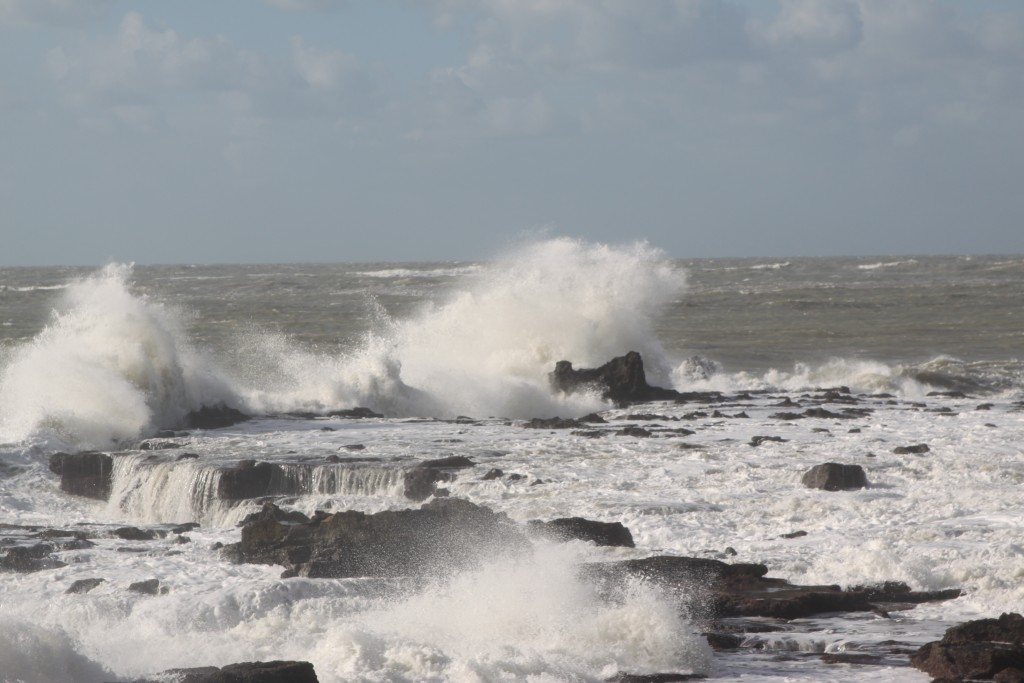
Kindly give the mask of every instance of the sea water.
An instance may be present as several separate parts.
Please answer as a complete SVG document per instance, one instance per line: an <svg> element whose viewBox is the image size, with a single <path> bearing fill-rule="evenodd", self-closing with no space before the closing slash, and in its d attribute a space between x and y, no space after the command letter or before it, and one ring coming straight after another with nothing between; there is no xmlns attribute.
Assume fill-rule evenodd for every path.
<svg viewBox="0 0 1024 683"><path fill-rule="evenodd" d="M526 245L482 263L323 264L0 269L0 543L23 543L33 527L82 530L95 545L57 553L64 566L28 573L0 572L0 681L126 681L167 669L273 659L311 660L321 681L600 681L618 673L693 672L719 680L927 681L885 642L917 647L962 620L1024 609L1024 390L1024 256L674 260L646 244L610 246L555 239ZM574 516L624 523L633 532L636 550L536 541L531 552L434 581L280 578L282 567L228 564L214 548L238 540L238 522L259 505L215 496L220 469L248 458L285 464L297 491L280 504L306 512L354 509L372 512L416 506L403 496L403 472L420 460L464 454L478 463L448 485L452 494L507 514L515 521ZM800 619L781 633L752 634L738 651L712 653L699 631L700 585L681 597L640 581L609 597L580 577L580 564L671 553L762 564L793 583L855 585L899 579L917 590L964 589L962 598L897 612ZM744 395L728 406L687 403L616 408L592 394L560 395L546 379L558 359L591 368L629 350L641 352L652 385ZM116 453L111 497L103 502L64 494L48 465L50 453L94 449ZM779 419L782 399L843 385L870 411L854 419ZM596 410L614 425L639 424L654 432L650 439L524 428L529 417L577 417ZM149 440L164 450L140 450L143 441L179 424L188 411L222 403L258 417L246 423ZM862 465L871 485L863 490L833 493L806 489L799 478L811 466L828 460ZM875 666L825 665L815 654L840 651L883 654ZM110 532L128 524L165 532L155 541L128 543ZM380 412L384 418L311 417L358 406ZM156 596L133 593L126 586L156 577L165 590ZM106 579L87 594L66 594L74 580ZM896 446L928 443L927 454L895 454ZM198 521L182 543L169 526ZM520 477L482 480L492 467ZM752 447L755 435L781 438Z"/></svg>

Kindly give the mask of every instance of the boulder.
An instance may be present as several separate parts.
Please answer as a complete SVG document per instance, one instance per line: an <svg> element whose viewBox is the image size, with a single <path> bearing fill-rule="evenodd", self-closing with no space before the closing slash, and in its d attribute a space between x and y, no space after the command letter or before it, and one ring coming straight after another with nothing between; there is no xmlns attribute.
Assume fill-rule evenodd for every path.
<svg viewBox="0 0 1024 683"><path fill-rule="evenodd" d="M404 494L406 498L416 502L422 502L439 491L435 485L439 482L446 482L454 480L454 474L432 467L418 466L407 471L404 478Z"/></svg>
<svg viewBox="0 0 1024 683"><path fill-rule="evenodd" d="M922 454L930 452L930 447L924 443L906 446L898 446L893 449L893 454Z"/></svg>
<svg viewBox="0 0 1024 683"><path fill-rule="evenodd" d="M109 454L98 452L81 452L79 453L55 453L50 458L49 464L51 471L61 475L61 490L67 493L106 501L110 494L112 478L112 459Z"/></svg>
<svg viewBox="0 0 1024 683"><path fill-rule="evenodd" d="M481 560L521 551L529 546L522 530L504 515L457 498L438 498L416 509L383 511L375 514L351 511L330 514L320 513L307 523L280 522L276 506L269 504L242 528L241 542L225 547L226 554L232 561L284 565L287 574L316 578L387 577L436 574L477 565Z"/></svg>
<svg viewBox="0 0 1024 683"><path fill-rule="evenodd" d="M217 492L219 498L226 500L236 500L256 498L283 492L284 469L276 463L262 462L257 462L253 460L242 460L234 468L222 470L218 483Z"/></svg>
<svg viewBox="0 0 1024 683"><path fill-rule="evenodd" d="M598 368L584 369L574 369L571 362L566 360L558 361L549 376L550 383L555 390L568 394L584 391L597 392L605 399L620 405L635 403L665 400L676 400L682 398L681 394L673 390L652 386L647 383L642 358L637 351L630 351L623 356L616 357Z"/></svg>
<svg viewBox="0 0 1024 683"><path fill-rule="evenodd" d="M183 420L183 426L187 429L216 429L230 426L252 419L247 415L222 403L216 406L204 406L187 414Z"/></svg>
<svg viewBox="0 0 1024 683"><path fill-rule="evenodd" d="M910 657L912 665L936 678L1007 681L1014 680L1017 670L1024 670L1024 617L1016 613L1005 613L997 619L984 619L970 622L948 629L941 640L926 644Z"/></svg>
<svg viewBox="0 0 1024 683"><path fill-rule="evenodd" d="M830 491L853 490L867 487L868 483L863 468L858 465L849 465L830 462L815 466L803 474L802 480L803 486Z"/></svg>
<svg viewBox="0 0 1024 683"><path fill-rule="evenodd" d="M625 547L631 548L635 546L631 533L621 522L602 522L589 520L578 517L555 519L547 522L541 521L531 521L529 525L530 529L557 540L580 540L594 543L600 546Z"/></svg>

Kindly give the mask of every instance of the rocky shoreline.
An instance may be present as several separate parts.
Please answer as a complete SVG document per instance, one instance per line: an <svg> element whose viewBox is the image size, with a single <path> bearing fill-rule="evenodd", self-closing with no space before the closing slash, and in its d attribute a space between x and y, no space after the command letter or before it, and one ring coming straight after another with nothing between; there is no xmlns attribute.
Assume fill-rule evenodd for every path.
<svg viewBox="0 0 1024 683"><path fill-rule="evenodd" d="M626 526L574 517L516 523L503 514L451 495L445 485L465 476L512 481L519 475L492 467L481 477L472 458L456 456L380 466L400 469L405 498L422 504L417 508L369 513L354 511L318 511L310 517L286 506L287 497L302 493L303 471L326 467L345 468L352 463L282 463L245 459L219 469L215 496L226 502L262 503L261 509L242 520L239 542L210 550L230 562L281 565L283 578L437 577L529 553L536 538L633 549L637 557L584 564L577 568L582 578L612 595L627 580L638 578L663 586L666 595L703 595L700 604L680 600L680 605L715 650L738 652L757 647L750 634L801 628L794 621L822 615L870 613L882 618L923 603L956 599L961 590L917 591L898 581L845 588L835 585L800 585L769 575L772 568L760 563L732 563L704 557L644 555ZM1007 683L1024 681L1024 620L1015 613L951 628L942 640L915 650L895 641L888 651L942 681L990 680ZM647 385L640 356L632 352L598 368L577 370L563 360L551 374L552 386L559 392L597 391L620 407L656 401L720 406L709 416L744 420L743 403L750 395L686 394ZM62 552L90 549L96 538L81 530L5 525L0 555L0 571L37 572L63 567ZM526 421L523 429L567 430L587 438L644 438L693 435L693 429L664 425L671 419L650 412L626 415L627 424L611 424L599 415ZM159 673L158 680L174 679L189 683L305 683L317 680L312 664L305 662L250 662L218 668L182 669ZM110 498L116 452L54 453L49 462L65 493L101 500ZM784 397L777 420L850 419L867 416L872 410L842 386L799 397ZM860 489L871 485L863 468L858 464L827 462L801 473L802 486L832 492ZM111 528L107 533L132 544L189 543L188 533L197 523ZM200 411L192 420L194 427L209 428L248 419L230 407ZM695 675L684 673L638 674L622 672L610 680L626 682L692 680ZM850 654L827 654L829 663L871 666L880 662L879 656ZM171 451L180 446L175 432L142 443L137 450ZM169 590L156 579L126 587L129 591L157 596ZM67 593L88 593L106 579L97 577L69 584ZM749 447L783 439L772 434L752 437ZM927 443L902 446L907 454L927 453ZM348 418L380 418L370 410L355 409ZM815 405L826 402L843 406L838 412ZM478 424L464 417L459 424Z"/></svg>

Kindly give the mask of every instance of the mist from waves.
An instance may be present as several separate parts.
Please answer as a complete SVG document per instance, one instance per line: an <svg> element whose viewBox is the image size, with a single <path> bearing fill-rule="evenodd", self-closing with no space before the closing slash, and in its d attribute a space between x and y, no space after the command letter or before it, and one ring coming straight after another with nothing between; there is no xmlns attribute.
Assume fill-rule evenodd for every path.
<svg viewBox="0 0 1024 683"><path fill-rule="evenodd" d="M184 332L188 312L132 291L131 266L114 264L66 287L49 324L33 340L12 350L0 375L0 442L42 441L54 447L74 449L103 448L181 425L182 417L201 406L224 404L255 414L337 410L363 405L392 417L413 416L454 417L458 415L524 417L581 414L606 407L597 395L555 396L546 377L558 360L569 359L578 366L593 366L630 350L641 351L652 382L670 384L671 365L652 328L659 311L682 293L685 275L663 253L642 243L613 247L560 238L524 245L467 277L466 287L400 321L379 310L372 327L355 346L331 353L308 348L281 334L257 329L239 331L229 349L196 349Z"/></svg>
<svg viewBox="0 0 1024 683"><path fill-rule="evenodd" d="M229 399L232 393L217 373L189 343L180 325L182 313L169 306L131 293L130 287L131 266L115 264L103 268L98 274L72 283L57 303L49 324L30 342L12 350L0 375L0 441L11 443L31 439L83 448L108 446L114 442L137 437L162 426L178 424L187 412L206 404L217 404Z"/></svg>
<svg viewBox="0 0 1024 683"><path fill-rule="evenodd" d="M137 571L154 571L151 562L144 570L129 566L89 593L89 601L61 592L15 602L0 624L21 635L10 643L0 631L0 656L25 680L92 683L184 666L218 666L273 657L311 661L321 681L564 680L601 681L621 671L648 673L667 671L707 673L711 666L711 649L684 615L692 596L669 597L654 586L638 579L605 594L579 573L589 551L580 544L559 545L541 542L523 556L498 560L427 583L392 583L363 579L335 581L275 578L278 568L221 564L203 569L215 575L200 583L191 576L195 569L187 553L163 559L162 572L172 589L158 600L127 594L116 586L134 579Z"/></svg>

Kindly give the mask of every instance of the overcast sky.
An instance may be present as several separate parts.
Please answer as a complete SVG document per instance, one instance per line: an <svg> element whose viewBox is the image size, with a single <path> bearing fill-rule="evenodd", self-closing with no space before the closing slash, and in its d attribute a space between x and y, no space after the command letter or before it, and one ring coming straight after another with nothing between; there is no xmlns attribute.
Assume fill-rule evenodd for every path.
<svg viewBox="0 0 1024 683"><path fill-rule="evenodd" d="M643 239L677 257L840 255L1024 252L1024 3L1017 0L89 0L0 0L0 265L308 261L485 259L527 232L617 243Z"/></svg>

